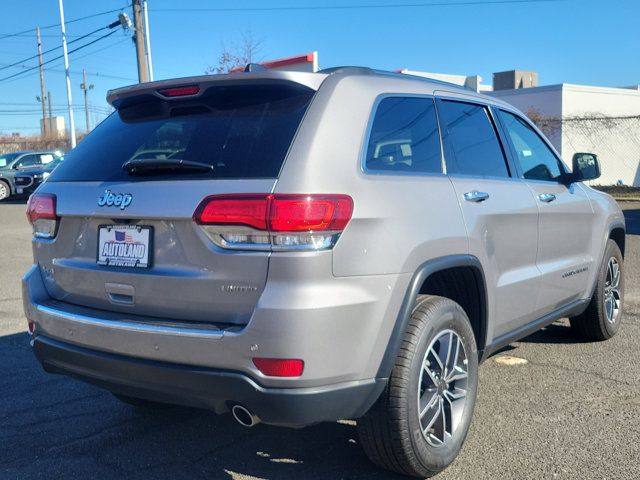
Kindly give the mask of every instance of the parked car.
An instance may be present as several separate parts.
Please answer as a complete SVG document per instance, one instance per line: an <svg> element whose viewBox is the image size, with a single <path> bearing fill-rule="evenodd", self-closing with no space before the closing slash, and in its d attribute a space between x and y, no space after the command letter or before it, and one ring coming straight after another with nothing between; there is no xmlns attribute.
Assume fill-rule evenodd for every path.
<svg viewBox="0 0 640 480"><path fill-rule="evenodd" d="M64 160L64 156L57 156L50 162L45 164L38 168L28 170L21 173L17 173L13 178L13 189L16 194L29 195L35 191L42 182L46 180L53 170Z"/></svg>
<svg viewBox="0 0 640 480"><path fill-rule="evenodd" d="M314 73L268 71L151 82L109 92L108 101L116 110L80 143L31 198L27 210L33 229L34 263L23 279L24 305L34 353L47 372L69 375L110 390L122 401L141 407L160 402L195 406L232 414L241 425L268 424L295 427L347 418L356 419L360 444L376 465L407 475L424 477L446 468L458 454L467 435L476 399L479 363L509 343L526 336L561 317L570 317L572 329L589 339L605 340L620 329L624 294L625 222L614 199L581 183L600 176L596 155L576 154L571 172L545 137L521 112L504 102L450 84L362 68L337 68ZM172 149L159 158L139 152Z"/></svg>
<svg viewBox="0 0 640 480"><path fill-rule="evenodd" d="M31 151L22 151L3 154L0 154L0 201L4 200L19 193L20 188L15 186L14 177L22 173L40 169L48 163L54 161L57 157L61 156L61 152L57 151L41 151L37 152Z"/></svg>

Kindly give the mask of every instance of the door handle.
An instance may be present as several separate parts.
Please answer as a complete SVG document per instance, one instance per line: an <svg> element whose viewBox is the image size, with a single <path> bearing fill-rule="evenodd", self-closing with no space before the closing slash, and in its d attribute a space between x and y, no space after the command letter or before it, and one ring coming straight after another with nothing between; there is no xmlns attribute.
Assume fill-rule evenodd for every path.
<svg viewBox="0 0 640 480"><path fill-rule="evenodd" d="M486 200L490 197L489 193L488 193L475 190L468 192L464 193L464 199L467 201L477 203L482 202Z"/></svg>
<svg viewBox="0 0 640 480"><path fill-rule="evenodd" d="M536 196L542 202L548 203L553 201L557 198L556 197L554 194L546 193L542 193Z"/></svg>

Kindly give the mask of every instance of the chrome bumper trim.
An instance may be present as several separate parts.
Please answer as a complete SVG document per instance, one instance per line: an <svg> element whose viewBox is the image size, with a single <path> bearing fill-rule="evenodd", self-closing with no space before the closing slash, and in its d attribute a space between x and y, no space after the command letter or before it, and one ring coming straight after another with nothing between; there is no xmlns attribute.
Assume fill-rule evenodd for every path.
<svg viewBox="0 0 640 480"><path fill-rule="evenodd" d="M44 305L37 304L36 308L39 313L65 320L75 322L100 328L104 328L135 332L150 333L184 337L196 337L216 340L221 338L226 334L224 330L189 329L157 325L126 321L117 321L101 319L78 314L61 311Z"/></svg>

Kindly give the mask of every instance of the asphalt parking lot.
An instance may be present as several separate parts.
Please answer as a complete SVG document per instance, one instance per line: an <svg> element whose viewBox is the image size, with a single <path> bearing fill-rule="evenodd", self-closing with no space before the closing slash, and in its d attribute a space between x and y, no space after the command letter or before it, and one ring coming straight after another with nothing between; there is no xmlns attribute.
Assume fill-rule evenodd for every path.
<svg viewBox="0 0 640 480"><path fill-rule="evenodd" d="M31 262L30 229L24 216L25 202L0 203L0 478L136 478L279 479L284 478L339 479L397 478L371 466L358 447L353 422L325 424L298 430L281 429L259 425L252 429L241 428L227 415L218 417L210 412L181 408L169 408L145 414L122 404L106 392L64 377L44 374L30 352L20 297L20 277ZM640 276L640 202L624 204L628 225L626 265L626 310L620 335L605 343L585 343L571 335L565 320L510 346L507 350L488 360L481 368L479 395L471 431L459 459L437 479L529 479L552 478L591 479L640 479L640 288L637 283ZM496 360L507 355L527 360L526 364L508 365Z"/></svg>

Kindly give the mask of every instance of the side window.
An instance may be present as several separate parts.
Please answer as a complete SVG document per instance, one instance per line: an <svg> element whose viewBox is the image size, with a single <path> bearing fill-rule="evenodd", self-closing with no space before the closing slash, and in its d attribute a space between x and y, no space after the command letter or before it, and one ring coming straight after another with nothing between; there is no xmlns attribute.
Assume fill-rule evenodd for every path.
<svg viewBox="0 0 640 480"><path fill-rule="evenodd" d="M23 157L17 162L16 167L20 168L24 168L33 167L41 164L37 155L30 154L32 155L27 155Z"/></svg>
<svg viewBox="0 0 640 480"><path fill-rule="evenodd" d="M427 98L399 97L389 97L383 99L376 110L368 142L366 157L366 168L370 171L389 171L415 173L442 173L440 142L434 100Z"/></svg>
<svg viewBox="0 0 640 480"><path fill-rule="evenodd" d="M561 179L563 170L558 159L553 152L540 137L537 132L531 128L525 120L513 114L502 110L497 110L517 158L525 179L551 181L558 181Z"/></svg>
<svg viewBox="0 0 640 480"><path fill-rule="evenodd" d="M494 177L510 177L505 157L487 108L483 106L455 101L441 100L439 104L439 114L445 150L445 155L448 173L456 173L468 175Z"/></svg>

